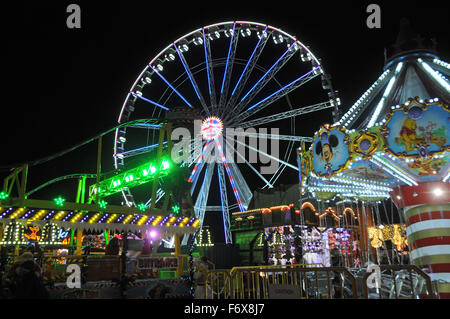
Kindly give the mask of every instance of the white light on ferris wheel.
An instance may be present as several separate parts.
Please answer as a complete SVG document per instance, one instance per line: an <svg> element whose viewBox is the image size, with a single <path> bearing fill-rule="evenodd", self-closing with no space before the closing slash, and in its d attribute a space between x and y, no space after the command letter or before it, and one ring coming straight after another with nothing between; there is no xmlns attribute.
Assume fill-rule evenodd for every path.
<svg viewBox="0 0 450 319"><path fill-rule="evenodd" d="M203 39L201 37L197 37L196 39L195 37L193 41L195 45L202 45L203 43Z"/></svg>
<svg viewBox="0 0 450 319"><path fill-rule="evenodd" d="M248 28L244 29L246 30L241 30L241 33L242 37L250 36L251 34L251 30Z"/></svg>

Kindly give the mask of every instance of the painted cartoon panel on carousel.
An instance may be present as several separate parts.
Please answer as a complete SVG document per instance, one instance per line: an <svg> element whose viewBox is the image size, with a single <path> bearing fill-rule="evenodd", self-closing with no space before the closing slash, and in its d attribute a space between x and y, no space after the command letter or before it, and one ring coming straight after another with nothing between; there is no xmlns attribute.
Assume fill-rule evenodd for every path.
<svg viewBox="0 0 450 319"><path fill-rule="evenodd" d="M366 160L359 160L361 161L352 162L349 167L345 170L344 174L349 177L358 178L362 178L377 182L380 182L389 184L395 182L395 178L390 175L386 174L385 171L370 162Z"/></svg>
<svg viewBox="0 0 450 319"><path fill-rule="evenodd" d="M314 173L319 176L330 176L344 169L349 160L349 146L348 148L349 139L342 128L330 126L326 123L314 136L312 147L312 164Z"/></svg>
<svg viewBox="0 0 450 319"><path fill-rule="evenodd" d="M387 147L387 151L396 156L403 157L413 157L425 159L429 154L450 150L450 112L448 106L438 102L428 102L420 103L418 98L410 99L404 106L399 106L387 116L387 120L382 129L385 136Z"/></svg>

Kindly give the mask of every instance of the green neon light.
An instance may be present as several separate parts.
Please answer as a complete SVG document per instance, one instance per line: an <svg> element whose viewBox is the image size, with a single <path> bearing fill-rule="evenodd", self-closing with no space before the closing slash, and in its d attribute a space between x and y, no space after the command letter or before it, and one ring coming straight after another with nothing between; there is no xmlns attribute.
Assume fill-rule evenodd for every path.
<svg viewBox="0 0 450 319"><path fill-rule="evenodd" d="M61 207L64 206L65 200L66 199L60 196L56 198L55 197L54 201L56 204L56 205Z"/></svg>
<svg viewBox="0 0 450 319"><path fill-rule="evenodd" d="M100 200L98 203L99 207L102 209L106 209L106 208L108 204L105 200Z"/></svg>
<svg viewBox="0 0 450 319"><path fill-rule="evenodd" d="M161 166L163 170L166 170L170 168L170 163L166 160L165 159L162 163L162 166Z"/></svg>
<svg viewBox="0 0 450 319"><path fill-rule="evenodd" d="M111 177L99 182L98 188L96 184L89 186L89 191L90 197L96 196L105 197L120 192L124 187L131 188L154 180L159 167L158 177L160 178L169 174L172 163L169 159L166 158L161 161L159 166L156 162L147 162L139 166Z"/></svg>
<svg viewBox="0 0 450 319"><path fill-rule="evenodd" d="M5 192L0 192L0 200L3 200L8 198L10 196Z"/></svg>
<svg viewBox="0 0 450 319"><path fill-rule="evenodd" d="M140 211L145 211L147 208L147 206L143 203L141 203L137 205L138 209L142 210Z"/></svg>
<svg viewBox="0 0 450 319"><path fill-rule="evenodd" d="M181 208L177 205L173 205L175 206L172 206L172 211L177 214L179 213L180 209Z"/></svg>

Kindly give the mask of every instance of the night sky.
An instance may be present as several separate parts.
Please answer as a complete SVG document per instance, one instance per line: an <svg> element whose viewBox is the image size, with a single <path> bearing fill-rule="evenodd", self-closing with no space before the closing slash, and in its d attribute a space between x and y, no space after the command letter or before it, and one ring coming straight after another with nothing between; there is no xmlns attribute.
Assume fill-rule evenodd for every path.
<svg viewBox="0 0 450 319"><path fill-rule="evenodd" d="M395 41L400 19L407 16L415 30L437 37L439 56L445 61L449 60L448 26L448 11L433 2L416 2L404 1L374 2L381 6L381 29L369 29L366 25L366 6L373 2L357 1L275 1L269 2L245 1L183 1L94 1L74 1L51 4L34 1L22 4L2 6L1 16L2 44L1 74L3 79L0 124L2 128L2 142L0 150L0 166L21 163L47 156L68 148L116 125L119 112L128 90L146 64L162 49L179 37L199 27L223 21L244 20L260 22L281 28L309 46L316 56L320 57L326 71L331 75L334 88L339 90L344 112L371 85L382 72L384 62L383 49ZM30 169L30 188L62 174L95 172L96 158L96 145L94 144L73 155L40 167ZM68 29L66 25L66 6L75 2L81 6L81 29ZM104 140L103 157L103 170L112 170L112 136ZM310 128L312 133L319 128L320 122L309 121L301 124ZM6 176L7 170L2 169L0 177Z"/></svg>

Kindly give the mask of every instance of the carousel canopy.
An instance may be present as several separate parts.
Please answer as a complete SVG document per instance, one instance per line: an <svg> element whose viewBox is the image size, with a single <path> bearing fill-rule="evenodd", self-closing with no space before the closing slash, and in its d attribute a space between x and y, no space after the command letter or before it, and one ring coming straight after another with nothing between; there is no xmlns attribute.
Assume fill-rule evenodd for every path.
<svg viewBox="0 0 450 319"><path fill-rule="evenodd" d="M392 107L398 105L406 103L409 98L419 97L424 100L439 98L445 105L450 103L450 84L448 79L450 74L450 65L439 58L436 53L436 41L432 39L427 39L414 32L407 20L402 20L396 43L391 47L386 62L383 72L373 84L349 109L335 125L339 125L347 129L365 129L378 125L390 112Z"/></svg>
<svg viewBox="0 0 450 319"><path fill-rule="evenodd" d="M450 65L437 57L435 50L436 41L428 41L413 32L407 21L402 21L400 33L392 51L387 55L384 71L375 82L334 125L325 124L315 133L310 149L299 149L299 175L302 194L309 193L315 198L323 200L338 200L342 198L356 198L366 201L378 201L391 197L395 188L401 186L416 186L423 183L427 183L438 192L448 187L447 183L450 179L450 132L449 117L450 85L448 80Z"/></svg>

